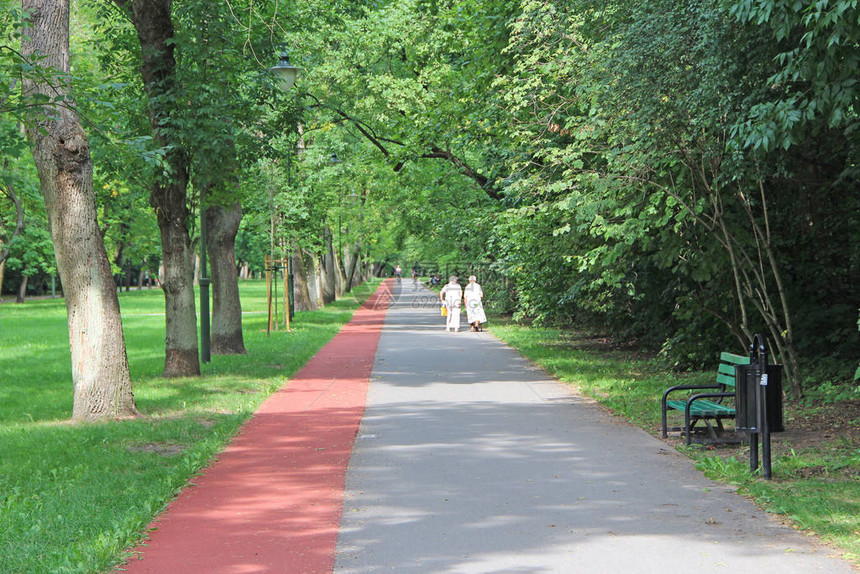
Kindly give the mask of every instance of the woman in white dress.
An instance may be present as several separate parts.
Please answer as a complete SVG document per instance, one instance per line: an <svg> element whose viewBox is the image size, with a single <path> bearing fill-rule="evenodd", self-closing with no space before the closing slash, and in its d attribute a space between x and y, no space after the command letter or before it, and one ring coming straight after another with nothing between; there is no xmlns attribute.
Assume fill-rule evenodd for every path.
<svg viewBox="0 0 860 574"><path fill-rule="evenodd" d="M451 276L448 283L444 285L440 292L440 297L443 305L447 308L446 325L446 332L458 332L460 324L460 319L463 291L457 280L457 276Z"/></svg>
<svg viewBox="0 0 860 574"><path fill-rule="evenodd" d="M467 318L471 326L471 331L482 331L482 326L487 320L482 304L483 292L481 287L476 281L476 277L472 274L469 278L469 284L465 287L464 294Z"/></svg>

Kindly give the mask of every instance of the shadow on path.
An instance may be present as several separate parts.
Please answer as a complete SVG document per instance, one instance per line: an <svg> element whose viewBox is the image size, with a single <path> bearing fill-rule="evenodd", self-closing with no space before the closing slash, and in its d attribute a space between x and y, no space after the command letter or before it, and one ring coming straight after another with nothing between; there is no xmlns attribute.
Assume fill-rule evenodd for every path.
<svg viewBox="0 0 860 574"><path fill-rule="evenodd" d="M401 292L389 311L377 353L367 407L350 465L335 571L341 574L422 573L725 572L853 572L850 566L736 494L731 489L703 478L688 459L641 430L605 414L589 401L576 396L487 333L446 333L436 310L415 305L416 296Z"/></svg>

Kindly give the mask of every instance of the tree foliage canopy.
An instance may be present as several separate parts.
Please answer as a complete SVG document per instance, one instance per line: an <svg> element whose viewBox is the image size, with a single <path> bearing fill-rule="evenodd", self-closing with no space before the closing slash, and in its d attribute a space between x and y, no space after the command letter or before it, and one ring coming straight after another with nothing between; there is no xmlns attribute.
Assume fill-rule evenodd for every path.
<svg viewBox="0 0 860 574"><path fill-rule="evenodd" d="M764 332L790 370L793 392L802 393L799 357L832 357L835 373L854 373L858 354L857 314L860 307L860 196L856 192L858 149L858 6L855 0L682 1L503 0L311 0L302 3L174 1L179 82L170 97L181 103L162 125L192 154L192 209L203 186L214 182L213 203L242 200L245 216L238 240L238 259L260 266L273 241L272 221L282 247L295 241L311 252L322 253L326 228L342 243L355 244L377 261L487 273L486 292L517 315L542 322L583 323L660 350L679 367L712 362L715 349L744 346L753 332ZM154 232L144 200L147 181L165 171L165 151L149 135L134 31L110 2L82 3L77 13L74 81L84 117L89 120L107 241L124 246L135 259L157 257L157 244L131 245L128 238ZM2 20L5 45L0 52L0 104L4 119L0 148L9 158L17 153L14 125L15 83L27 67L14 55L15 19ZM291 94L277 93L267 71L282 44L303 73Z"/></svg>

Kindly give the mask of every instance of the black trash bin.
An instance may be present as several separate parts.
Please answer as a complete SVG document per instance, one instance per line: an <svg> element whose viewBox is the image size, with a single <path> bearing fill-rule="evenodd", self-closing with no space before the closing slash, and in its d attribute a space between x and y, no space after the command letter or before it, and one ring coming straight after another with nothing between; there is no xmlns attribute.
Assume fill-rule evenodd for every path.
<svg viewBox="0 0 860 574"><path fill-rule="evenodd" d="M759 381L756 375L756 364L750 365L739 365L735 366L736 400L736 430L746 431L757 428L756 414L756 395L758 391ZM767 377L766 396L767 421L770 432L784 432L782 378L783 366L779 364L769 364L766 368Z"/></svg>

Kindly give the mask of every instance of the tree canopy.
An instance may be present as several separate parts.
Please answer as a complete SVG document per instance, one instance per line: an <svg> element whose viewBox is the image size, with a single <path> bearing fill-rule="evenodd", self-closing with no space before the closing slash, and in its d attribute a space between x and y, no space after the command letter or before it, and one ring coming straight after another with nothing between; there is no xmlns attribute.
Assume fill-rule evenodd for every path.
<svg viewBox="0 0 860 574"><path fill-rule="evenodd" d="M858 148L858 6L854 0L593 1L589 0L346 0L293 3L175 0L172 4L177 80L156 132L147 117L162 100L146 100L138 71L142 56L133 27L112 2L79 2L73 20L73 85L92 143L101 226L117 271L126 260L158 270L157 224L145 198L154 179L173 176L170 156L180 145L188 157L190 235L199 233L192 219L207 188L207 206L241 202L243 217L236 241L236 258L259 271L270 249L325 254L327 232L341 259L353 251L374 262L485 273L487 299L519 319L590 327L661 352L680 368L712 363L715 351L728 346L741 350L756 332L764 333L786 367L793 395L829 376L849 381L857 368L860 267L860 194L856 192ZM16 53L17 17L12 11L2 22L0 149L9 162L20 162L23 148L15 127L22 101L14 88L28 69ZM291 93L278 92L268 71L282 45L302 72ZM15 219L9 202L2 204L3 239L11 236ZM798 365L815 356L818 373L802 372ZM26 167L21 166L15 188L26 194Z"/></svg>

